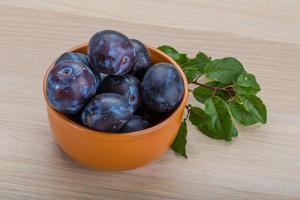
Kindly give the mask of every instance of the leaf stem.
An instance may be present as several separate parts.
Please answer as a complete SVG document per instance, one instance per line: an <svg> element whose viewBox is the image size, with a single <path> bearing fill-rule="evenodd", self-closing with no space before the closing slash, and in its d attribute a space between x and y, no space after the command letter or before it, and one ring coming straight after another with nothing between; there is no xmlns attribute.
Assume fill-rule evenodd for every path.
<svg viewBox="0 0 300 200"><path fill-rule="evenodd" d="M212 94L212 97L214 97L217 91L217 89L215 87Z"/></svg>
<svg viewBox="0 0 300 200"><path fill-rule="evenodd" d="M185 118L183 119L186 120L187 120L190 114L190 110L191 106L190 104L185 106L187 110L187 114Z"/></svg>
<svg viewBox="0 0 300 200"><path fill-rule="evenodd" d="M191 82L196 85L202 86L210 89L215 91L214 93L217 91L215 90L220 90L228 92L231 90L233 89L230 89L234 86L233 85L229 85L224 87L214 87L208 86L204 84L202 84L196 81Z"/></svg>
<svg viewBox="0 0 300 200"><path fill-rule="evenodd" d="M233 96L231 90L229 90L229 92L230 100Z"/></svg>
<svg viewBox="0 0 300 200"><path fill-rule="evenodd" d="M201 73L195 80L196 83L198 80L202 75Z"/></svg>
<svg viewBox="0 0 300 200"><path fill-rule="evenodd" d="M204 84L199 83L196 81L191 82L196 85L202 86L208 88L213 89L213 87L208 86Z"/></svg>
<svg viewBox="0 0 300 200"><path fill-rule="evenodd" d="M231 88L235 85L229 85L221 88L223 88L224 89Z"/></svg>

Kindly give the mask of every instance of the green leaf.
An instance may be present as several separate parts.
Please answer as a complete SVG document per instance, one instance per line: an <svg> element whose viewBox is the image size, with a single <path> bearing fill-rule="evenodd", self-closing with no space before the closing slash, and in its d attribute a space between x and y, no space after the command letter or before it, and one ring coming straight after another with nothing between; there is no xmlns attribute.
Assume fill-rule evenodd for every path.
<svg viewBox="0 0 300 200"><path fill-rule="evenodd" d="M215 137L216 133L212 130L209 129L207 125L208 124L204 124L204 125L197 128L204 134L209 137L213 138L220 139ZM232 137L236 137L238 136L238 132L235 126L234 125L233 123L231 129L231 130L229 135L225 138L221 138L224 139L229 142L230 141L232 140Z"/></svg>
<svg viewBox="0 0 300 200"><path fill-rule="evenodd" d="M234 124L232 124L231 133L230 137L237 137L238 136L238 132Z"/></svg>
<svg viewBox="0 0 300 200"><path fill-rule="evenodd" d="M213 91L212 89L202 86L199 86L193 90L193 95L197 101L199 101L201 103L205 103L205 102L207 99L212 97ZM210 83L206 83L205 85L214 87L218 82L208 82Z"/></svg>
<svg viewBox="0 0 300 200"><path fill-rule="evenodd" d="M171 146L174 151L179 154L186 158L187 158L186 152L186 148L187 139L186 141L187 131L187 126L185 118L182 122L176 137L174 141Z"/></svg>
<svg viewBox="0 0 300 200"><path fill-rule="evenodd" d="M197 101L198 101L201 103L205 103L205 102L208 98L212 97L213 91L213 89L208 88L204 86L199 86L193 90L193 95ZM229 99L229 96L227 92L218 90L215 95L220 97L221 99L225 100L225 101ZM211 87L224 87L225 85L221 83L216 81L212 81L212 82L205 83L204 85Z"/></svg>
<svg viewBox="0 0 300 200"><path fill-rule="evenodd" d="M256 93L260 91L260 87L256 80L255 76L252 74L247 73L243 73L238 77L237 82L234 86L235 91L239 94L251 94L255 95Z"/></svg>
<svg viewBox="0 0 300 200"><path fill-rule="evenodd" d="M208 63L204 68L204 74L209 78L226 84L236 82L241 73L245 71L242 64L236 59L231 57L227 57L227 58L220 59L216 59L211 62Z"/></svg>
<svg viewBox="0 0 300 200"><path fill-rule="evenodd" d="M182 65L182 69L183 68L189 83L190 83L193 81L203 73L204 66L209 62L212 60L205 54L201 52L199 52L196 56L195 58L189 60L185 63Z"/></svg>
<svg viewBox="0 0 300 200"><path fill-rule="evenodd" d="M184 71L188 81L190 83L195 80L198 76L202 74L201 70L202 69L196 66L193 66L191 67L184 68Z"/></svg>
<svg viewBox="0 0 300 200"><path fill-rule="evenodd" d="M249 112L245 109L244 104L234 101L229 104L230 111L233 117L241 124L246 126L255 124L259 122L253 114Z"/></svg>
<svg viewBox="0 0 300 200"><path fill-rule="evenodd" d="M180 65L182 65L188 61L189 60L186 54L182 54L178 52L175 48L165 45L161 46L157 48L162 51L172 58L173 59Z"/></svg>
<svg viewBox="0 0 300 200"><path fill-rule="evenodd" d="M250 87L255 89L260 90L260 87L256 80L255 76L252 74L250 74L245 72L243 73L238 77L237 84L243 87Z"/></svg>
<svg viewBox="0 0 300 200"><path fill-rule="evenodd" d="M204 111L200 108L196 107L191 107L189 119L193 125L197 126L201 132L209 137L217 139L223 139L230 142L232 137L237 137L238 132L233 123L230 115L227 104L223 100L218 97L213 97L206 100L206 105Z"/></svg>
<svg viewBox="0 0 300 200"><path fill-rule="evenodd" d="M259 97L252 95L240 95L239 97L239 101L241 104L242 102L244 106L246 111L250 113L259 121L264 124L266 123L267 119L267 112L265 104L262 101Z"/></svg>
<svg viewBox="0 0 300 200"><path fill-rule="evenodd" d="M215 137L216 133L214 131L210 130L207 124L202 125L204 126L197 127L203 134L211 138L213 138L218 139Z"/></svg>
<svg viewBox="0 0 300 200"><path fill-rule="evenodd" d="M210 120L210 116L205 113L204 110L198 107L191 107L190 110L190 114L189 119L192 124L198 127L201 127L202 126Z"/></svg>
<svg viewBox="0 0 300 200"><path fill-rule="evenodd" d="M205 113L209 115L211 119L207 124L207 128L210 133L208 136L218 139L227 139L230 137L232 129L232 122L228 107L225 101L224 101L218 97L214 96L214 97L207 99L205 103L205 107L204 109Z"/></svg>
<svg viewBox="0 0 300 200"><path fill-rule="evenodd" d="M232 140L232 137L237 137L238 136L238 132L235 126L234 125L233 123L232 125L230 134L225 140L229 142L230 141Z"/></svg>
<svg viewBox="0 0 300 200"><path fill-rule="evenodd" d="M256 95L259 91L259 90L249 87L243 87L237 84L234 84L234 90L237 94L241 94L244 95L242 94Z"/></svg>
<svg viewBox="0 0 300 200"><path fill-rule="evenodd" d="M197 67L201 69L201 73L202 72L205 65L209 62L211 62L211 58L210 58L205 54L201 52L199 52L195 57L195 58L190 59L185 63L184 63L182 67L184 68L191 67Z"/></svg>

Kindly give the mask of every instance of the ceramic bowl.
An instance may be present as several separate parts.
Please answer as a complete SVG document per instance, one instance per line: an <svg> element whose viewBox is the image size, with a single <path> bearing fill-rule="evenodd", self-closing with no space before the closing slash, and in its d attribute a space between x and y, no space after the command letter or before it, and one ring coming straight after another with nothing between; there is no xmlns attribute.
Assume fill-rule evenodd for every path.
<svg viewBox="0 0 300 200"><path fill-rule="evenodd" d="M147 46L151 55L152 63L165 62L173 64L184 80L184 95L179 105L169 117L160 123L144 130L122 134L115 134L92 130L74 122L64 115L53 109L48 102L46 94L46 80L49 72L52 67L54 62L50 65L48 70L44 77L43 90L46 103L49 122L53 133L60 147L70 156L84 165L97 169L106 170L127 170L143 166L153 161L158 158L167 151L175 138L181 123L188 96L188 84L186 79L184 73L175 61L159 50L153 47ZM87 42L67 50L71 52L79 52L86 53L87 49Z"/></svg>

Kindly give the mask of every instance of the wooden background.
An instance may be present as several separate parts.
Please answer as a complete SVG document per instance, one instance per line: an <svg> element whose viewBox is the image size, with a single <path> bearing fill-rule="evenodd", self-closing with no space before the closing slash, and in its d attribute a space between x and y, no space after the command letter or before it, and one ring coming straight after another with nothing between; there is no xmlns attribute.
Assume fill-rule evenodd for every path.
<svg viewBox="0 0 300 200"><path fill-rule="evenodd" d="M126 0L122 1L70 0L65 1L55 0L48 1L30 0L0 0L0 183L0 199L103 199L107 200L118 199L176 199L273 199L300 199L300 51L300 0L264 0L228 0L224 1L214 0L160 0L146 1ZM247 128L239 127L240 135L230 143L210 139L189 126L188 147L189 160L177 158L171 150L155 162L142 168L125 172L101 172L88 169L71 160L57 145L49 129L42 92L42 80L49 63L66 49L87 40L95 32L104 29L116 29L133 38L137 38L153 46L169 44L192 56L200 50L214 57L236 56L243 63L247 70L255 74L262 87L261 97L266 102L268 109L268 125Z"/></svg>

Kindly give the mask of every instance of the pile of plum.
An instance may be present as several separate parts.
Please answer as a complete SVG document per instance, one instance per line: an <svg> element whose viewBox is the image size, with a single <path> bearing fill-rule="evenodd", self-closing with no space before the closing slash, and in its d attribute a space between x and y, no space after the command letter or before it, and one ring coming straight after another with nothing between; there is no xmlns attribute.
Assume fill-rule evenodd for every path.
<svg viewBox="0 0 300 200"><path fill-rule="evenodd" d="M168 63L157 63L152 66L149 52L143 43L134 39L130 39L123 34L116 31L106 30L94 34L89 41L87 55L77 52L67 52L61 55L56 61L53 67L48 74L46 85L46 93L48 101L53 108L69 117L78 123L95 130L117 133L131 132L141 130L149 127L165 119L178 105L182 98L184 91L184 86L182 78L179 73L173 65ZM101 81L101 76L105 78Z"/></svg>

